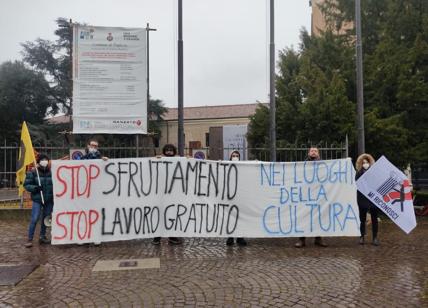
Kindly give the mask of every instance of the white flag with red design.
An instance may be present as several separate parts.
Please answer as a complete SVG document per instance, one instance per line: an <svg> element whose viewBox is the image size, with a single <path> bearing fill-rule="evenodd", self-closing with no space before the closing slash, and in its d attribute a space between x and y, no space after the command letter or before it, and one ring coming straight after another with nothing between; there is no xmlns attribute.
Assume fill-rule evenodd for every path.
<svg viewBox="0 0 428 308"><path fill-rule="evenodd" d="M413 204L410 182L403 172L398 169L383 156L379 160L364 173L358 180L356 184L359 191L369 199L374 204L380 209L395 223L404 231L408 234L416 227L416 221Z"/></svg>

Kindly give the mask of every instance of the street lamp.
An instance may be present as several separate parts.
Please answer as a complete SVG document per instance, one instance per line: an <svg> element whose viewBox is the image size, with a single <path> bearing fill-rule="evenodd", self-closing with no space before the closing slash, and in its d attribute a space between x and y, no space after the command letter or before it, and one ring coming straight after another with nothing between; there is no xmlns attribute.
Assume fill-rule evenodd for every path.
<svg viewBox="0 0 428 308"><path fill-rule="evenodd" d="M275 97L275 53L274 30L274 0L270 0L270 95L269 93L270 99L270 160L274 162L276 159L276 115L275 117L276 112Z"/></svg>
<svg viewBox="0 0 428 308"><path fill-rule="evenodd" d="M184 132L183 101L183 50L182 27L182 0L178 0L178 48L177 52L178 60L178 148L179 156L184 156Z"/></svg>
<svg viewBox="0 0 428 308"><path fill-rule="evenodd" d="M364 120L364 108L363 85L363 63L362 59L361 20L361 0L356 0L355 5L355 10L356 14L355 18L356 36L356 56L357 90L357 118L358 140L358 154L361 154L365 152L365 143Z"/></svg>

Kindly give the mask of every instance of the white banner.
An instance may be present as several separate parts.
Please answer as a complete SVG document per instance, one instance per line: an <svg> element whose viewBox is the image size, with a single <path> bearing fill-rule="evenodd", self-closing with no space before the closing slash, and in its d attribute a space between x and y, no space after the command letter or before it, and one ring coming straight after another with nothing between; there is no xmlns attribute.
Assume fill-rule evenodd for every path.
<svg viewBox="0 0 428 308"><path fill-rule="evenodd" d="M408 234L416 227L416 222L410 184L408 178L397 168L392 164L383 156L379 160L364 173L357 181L358 190L387 215L395 223L404 231Z"/></svg>
<svg viewBox="0 0 428 308"><path fill-rule="evenodd" d="M229 160L230 156L233 151L239 151L241 160L247 160L247 141L246 137L248 128L247 129L247 125L224 125L223 128L223 146L224 150L223 160Z"/></svg>
<svg viewBox="0 0 428 308"><path fill-rule="evenodd" d="M54 191L54 207L52 223L52 244L61 244L126 240L159 236L198 237L288 237L313 236L359 236L359 218L356 200L355 170L350 159L308 162L284 163L212 161L175 157L171 158L146 158L72 161L53 161L52 168Z"/></svg>
<svg viewBox="0 0 428 308"><path fill-rule="evenodd" d="M117 133L124 134L147 133L147 101L146 30L142 29L99 27L86 26L75 24L73 30L73 133Z"/></svg>

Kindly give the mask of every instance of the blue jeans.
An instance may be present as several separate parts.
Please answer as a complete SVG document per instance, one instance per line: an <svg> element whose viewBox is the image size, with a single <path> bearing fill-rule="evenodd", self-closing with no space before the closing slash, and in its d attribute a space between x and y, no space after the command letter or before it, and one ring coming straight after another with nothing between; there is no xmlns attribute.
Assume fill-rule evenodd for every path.
<svg viewBox="0 0 428 308"><path fill-rule="evenodd" d="M34 235L35 229L38 221L41 220L40 238L41 238L46 236L46 227L43 221L47 216L51 215L53 207L53 203L51 202L47 202L43 207L40 203L33 201L32 206L31 220L29 228L28 237L29 240L32 240Z"/></svg>

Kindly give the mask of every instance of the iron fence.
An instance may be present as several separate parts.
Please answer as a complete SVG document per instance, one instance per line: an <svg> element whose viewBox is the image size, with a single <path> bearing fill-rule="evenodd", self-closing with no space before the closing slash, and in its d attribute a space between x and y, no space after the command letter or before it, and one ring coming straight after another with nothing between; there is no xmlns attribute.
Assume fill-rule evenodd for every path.
<svg viewBox="0 0 428 308"><path fill-rule="evenodd" d="M334 144L319 144L313 145L310 143L306 144L294 145L289 145L285 147L281 147L277 148L276 160L280 162L300 161L304 161L307 157L308 152L309 148L314 147L318 147L321 159L326 160L344 158L348 157L349 155L347 142L344 143ZM265 148L248 148L248 159L251 160L270 161L270 150Z"/></svg>
<svg viewBox="0 0 428 308"><path fill-rule="evenodd" d="M0 188L11 188L15 187L16 171L16 164L19 152L19 147L18 143L8 143L4 142L0 147ZM114 158L141 157L153 157L161 154L161 148L155 147L138 147L134 144L125 142L123 143L114 143L110 145L101 146L100 150L103 156ZM32 145L37 152L46 154L52 159L69 159L70 151L74 149L84 149L86 144L71 145L65 144L61 145L37 144ZM277 161L301 161L306 159L308 150L313 144L310 143L298 145L289 145L277 148ZM336 144L316 144L320 151L321 159L334 159L348 157L348 144L347 142ZM227 148L215 149L211 148L195 149L185 148L185 156L193 156L196 151L202 151L207 159L223 159L223 157L210 157L210 151L218 153L227 157L234 150L244 150L235 148L231 149ZM266 161L270 160L270 153L269 149L263 148L246 148L243 159L252 160Z"/></svg>

